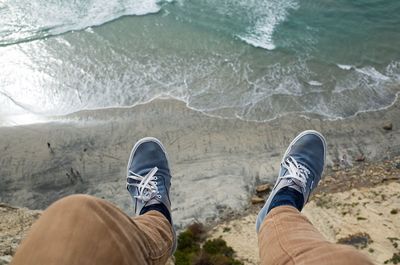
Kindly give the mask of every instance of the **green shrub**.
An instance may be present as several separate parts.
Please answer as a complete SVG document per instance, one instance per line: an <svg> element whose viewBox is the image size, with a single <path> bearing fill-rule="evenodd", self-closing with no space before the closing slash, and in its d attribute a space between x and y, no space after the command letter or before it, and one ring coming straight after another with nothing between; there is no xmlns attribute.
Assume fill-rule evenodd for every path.
<svg viewBox="0 0 400 265"><path fill-rule="evenodd" d="M199 252L187 252L179 250L177 250L174 255L175 257L175 264L178 265L189 265L193 264L193 262L197 257L197 253Z"/></svg>
<svg viewBox="0 0 400 265"><path fill-rule="evenodd" d="M233 258L234 254L234 250L226 244L226 242L221 238L204 241L205 237L205 230L202 224L196 223L190 226L178 236L178 243L177 250L175 253L175 265L180 265L242 265L243 263ZM203 246L201 247L202 242L204 242Z"/></svg>
<svg viewBox="0 0 400 265"><path fill-rule="evenodd" d="M178 240L178 245L177 250L180 250L184 252L195 252L199 250L200 249L200 245L199 244L196 240L193 234L190 230L186 230L179 235Z"/></svg>
<svg viewBox="0 0 400 265"><path fill-rule="evenodd" d="M233 249L232 248L227 246L226 241L220 238L216 239L210 240L207 240L203 246L203 250L207 253L213 255L221 254L228 257L232 257L234 253Z"/></svg>

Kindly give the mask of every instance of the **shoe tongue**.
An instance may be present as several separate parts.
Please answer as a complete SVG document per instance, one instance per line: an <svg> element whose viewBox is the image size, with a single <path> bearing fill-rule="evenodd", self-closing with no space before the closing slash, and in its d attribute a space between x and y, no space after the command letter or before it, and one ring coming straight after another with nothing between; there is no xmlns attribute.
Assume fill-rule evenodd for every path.
<svg viewBox="0 0 400 265"><path fill-rule="evenodd" d="M292 184L294 185L292 185L288 187L294 189L302 194L303 193L301 189L298 185Z"/></svg>
<svg viewBox="0 0 400 265"><path fill-rule="evenodd" d="M292 179L287 179L287 184L289 185L286 185L290 188L294 189L299 192L303 194L303 192L300 186L295 183Z"/></svg>
<svg viewBox="0 0 400 265"><path fill-rule="evenodd" d="M163 202L155 197L154 197L152 198L148 201L146 202L146 206L154 205L155 204L159 204Z"/></svg>

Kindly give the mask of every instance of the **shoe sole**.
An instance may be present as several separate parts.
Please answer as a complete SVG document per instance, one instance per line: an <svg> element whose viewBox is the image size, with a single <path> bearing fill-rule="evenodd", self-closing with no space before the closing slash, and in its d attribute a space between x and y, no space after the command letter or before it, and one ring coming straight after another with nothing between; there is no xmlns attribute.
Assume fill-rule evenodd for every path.
<svg viewBox="0 0 400 265"><path fill-rule="evenodd" d="M131 152L127 167L127 177L129 173L129 168L132 162L133 157L138 147L142 144L148 142L154 142L160 146L166 157L168 168L170 168L169 165L169 161L168 154L164 146L161 142L161 141L156 138L152 137L145 137L136 142L136 143L132 149ZM171 222L173 237L173 244L171 252L171 255L173 255L176 250L177 246L177 240L176 233L172 220L172 215L171 218Z"/></svg>

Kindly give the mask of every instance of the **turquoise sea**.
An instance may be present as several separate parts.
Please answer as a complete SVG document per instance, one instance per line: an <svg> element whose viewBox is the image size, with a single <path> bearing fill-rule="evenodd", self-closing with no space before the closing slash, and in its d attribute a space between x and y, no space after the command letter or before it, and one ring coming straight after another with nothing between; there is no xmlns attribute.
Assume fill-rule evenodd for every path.
<svg viewBox="0 0 400 265"><path fill-rule="evenodd" d="M148 0L0 0L0 127L55 119L80 110L132 106L160 97L171 97L186 102L189 107L214 116L247 120L266 121L292 113L327 119L346 118L363 111L369 111L388 107L395 101L400 90L400 1L396 0L198 0L155 1Z"/></svg>

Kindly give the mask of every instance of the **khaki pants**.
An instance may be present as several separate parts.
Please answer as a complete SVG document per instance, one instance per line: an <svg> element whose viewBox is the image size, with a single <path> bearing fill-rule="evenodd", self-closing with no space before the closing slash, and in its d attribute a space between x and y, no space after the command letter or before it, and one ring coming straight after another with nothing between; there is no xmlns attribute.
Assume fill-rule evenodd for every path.
<svg viewBox="0 0 400 265"><path fill-rule="evenodd" d="M170 255L173 242L173 234L171 226L165 217L156 211L151 211L138 217L131 218L113 205L103 200L84 195L73 195L60 200L49 207L32 227L28 235L19 248L11 264L48 265L94 264L98 265L137 264L165 264ZM268 215L260 230L259 239L260 253L262 264L346 264L352 265L365 264L373 264L353 248L328 243L304 216L292 207L283 206L273 209Z"/></svg>
<svg viewBox="0 0 400 265"><path fill-rule="evenodd" d="M273 209L268 213L267 217L261 226L258 237L260 252L261 264L288 265L298 265L302 264L307 265L311 264L314 265L350 265L373 264L362 254L352 247L328 242L314 227L306 217L293 207L289 206L281 206Z"/></svg>

